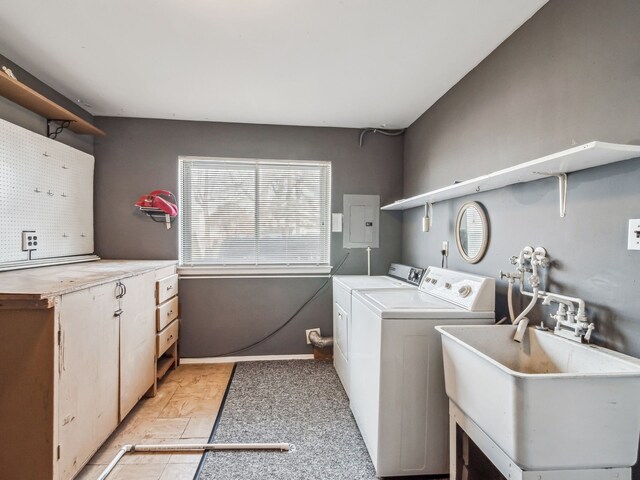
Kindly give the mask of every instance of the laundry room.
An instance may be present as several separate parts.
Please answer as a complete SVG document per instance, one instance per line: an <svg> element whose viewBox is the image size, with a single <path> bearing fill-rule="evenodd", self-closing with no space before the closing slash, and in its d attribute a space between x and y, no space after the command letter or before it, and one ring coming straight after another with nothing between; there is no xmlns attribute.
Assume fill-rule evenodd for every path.
<svg viewBox="0 0 640 480"><path fill-rule="evenodd" d="M0 2L0 303L0 421L0 478L33 480L276 480L409 478L439 480L640 480L640 294L640 3L634 0L297 0L135 1Z"/></svg>

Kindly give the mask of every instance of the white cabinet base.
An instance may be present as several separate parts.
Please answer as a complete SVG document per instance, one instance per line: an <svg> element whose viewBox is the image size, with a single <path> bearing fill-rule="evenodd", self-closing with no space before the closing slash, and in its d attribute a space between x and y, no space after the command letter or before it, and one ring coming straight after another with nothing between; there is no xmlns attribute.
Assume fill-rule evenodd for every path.
<svg viewBox="0 0 640 480"><path fill-rule="evenodd" d="M511 480L631 480L631 468L617 468L595 469L540 471L526 471L517 466L480 428L461 410L451 400L449 404L450 434L450 480L467 479L465 458L460 466L458 462L457 439L457 426L461 428L464 434L469 437L501 473L505 477ZM590 454L586 450L585 455ZM598 454L596 449L593 453Z"/></svg>

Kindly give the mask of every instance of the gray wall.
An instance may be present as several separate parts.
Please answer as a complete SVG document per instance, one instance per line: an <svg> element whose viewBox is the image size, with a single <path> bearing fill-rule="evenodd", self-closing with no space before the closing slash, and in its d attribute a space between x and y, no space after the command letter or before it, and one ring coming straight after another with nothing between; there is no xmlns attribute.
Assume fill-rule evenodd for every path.
<svg viewBox="0 0 640 480"><path fill-rule="evenodd" d="M109 134L96 140L95 231L97 253L104 258L139 259L176 259L178 255L178 228L168 230L136 212L133 204L139 196L154 189L177 190L178 155L183 155L312 160L328 160L332 162L332 212L342 211L342 194L380 194L383 204L401 196L403 139L374 135L366 136L363 149L358 146L359 131L350 129L293 127L97 117L96 124ZM283 323L325 282L326 278L288 279L185 279L179 284L182 308L181 357L215 356L243 347L267 334ZM331 334L331 295L329 284L319 298L315 300L289 325L266 342L241 354L285 354L308 353L312 350L305 344L304 329L320 326L323 333ZM401 253L401 214L382 212L380 248L372 252L372 274L384 274L390 262L399 260ZM350 255L341 270L341 274L367 273L365 250L350 250ZM342 236L334 233L332 238L331 261L336 266L348 251L341 249Z"/></svg>
<svg viewBox="0 0 640 480"><path fill-rule="evenodd" d="M74 102L65 97L27 72L7 58L0 54L0 66L6 66L11 69L18 80L44 96L93 124L93 117ZM42 135L46 135L46 119L0 96L0 118ZM88 135L78 135L66 130L55 139L89 154L93 154L93 137Z"/></svg>
<svg viewBox="0 0 640 480"><path fill-rule="evenodd" d="M405 197L532 159L596 139L611 142L640 144L640 4L633 0L552 0L412 125L406 135L404 189ZM627 219L640 217L640 160L632 160L569 175L567 218L559 219L557 179L546 179L436 204L432 230L427 235L420 231L422 208L404 212L403 259L410 263L438 263L441 240L451 241L450 267L495 277L498 271L512 268L507 259L526 245L545 246L556 261L548 273L547 289L587 299L590 318L596 322L595 342L640 357L640 297L638 291L640 252L626 250ZM491 240L486 258L476 265L465 264L456 250L453 233L455 216L461 203L475 199L485 205L491 225ZM505 315L504 282L500 282L499 315ZM536 323L552 310L544 307L533 314Z"/></svg>
<svg viewBox="0 0 640 480"><path fill-rule="evenodd" d="M640 2L633 0L552 0L444 96L409 128L405 143L404 197L414 195L594 140L640 145ZM640 218L640 159L569 174L567 218L559 219L557 179L546 179L436 204L431 232L421 233L422 208L405 211L403 221L403 262L439 265L441 241L451 241L450 268L496 277L499 270L512 270L507 257L517 254L524 245L545 246L554 261L542 285L549 290L586 298L589 318L597 324L593 342L640 357L640 301L639 288L640 252L626 250L628 218ZM487 256L477 265L466 264L456 250L453 232L457 208L470 199L485 205L492 231ZM507 315L505 282L498 282L497 316ZM553 309L538 306L529 317L537 324ZM634 468L634 478L640 478L640 472ZM495 478L486 472L482 478Z"/></svg>

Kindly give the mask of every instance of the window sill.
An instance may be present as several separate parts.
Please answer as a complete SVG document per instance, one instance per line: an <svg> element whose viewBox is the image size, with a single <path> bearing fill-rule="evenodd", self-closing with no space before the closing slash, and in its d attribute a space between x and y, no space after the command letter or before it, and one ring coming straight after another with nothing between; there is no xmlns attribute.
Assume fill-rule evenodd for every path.
<svg viewBox="0 0 640 480"><path fill-rule="evenodd" d="M179 276L187 278L189 277L198 278L206 277L231 278L241 278L251 277L255 278L266 277L283 277L328 276L331 272L332 266L303 266L275 267L245 267L241 266L229 267L203 266L179 266L178 271Z"/></svg>

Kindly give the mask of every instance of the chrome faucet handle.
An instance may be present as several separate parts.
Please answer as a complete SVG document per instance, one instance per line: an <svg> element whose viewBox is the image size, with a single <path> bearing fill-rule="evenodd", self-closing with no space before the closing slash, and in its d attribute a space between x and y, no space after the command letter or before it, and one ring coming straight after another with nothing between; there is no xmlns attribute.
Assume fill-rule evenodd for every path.
<svg viewBox="0 0 640 480"><path fill-rule="evenodd" d="M504 273L501 269L499 272L499 277L500 279L509 278L509 273Z"/></svg>
<svg viewBox="0 0 640 480"><path fill-rule="evenodd" d="M547 257L541 257L539 261L539 265L543 268L547 268L550 264L550 259Z"/></svg>
<svg viewBox="0 0 640 480"><path fill-rule="evenodd" d="M551 314L550 312L549 317L554 320L555 320L556 324L556 328L557 327L560 325L565 321L566 317L559 314Z"/></svg>
<svg viewBox="0 0 640 480"><path fill-rule="evenodd" d="M590 323L587 327L587 330L583 337L585 341L589 342L591 337L592 332L595 328L595 327L594 323Z"/></svg>

